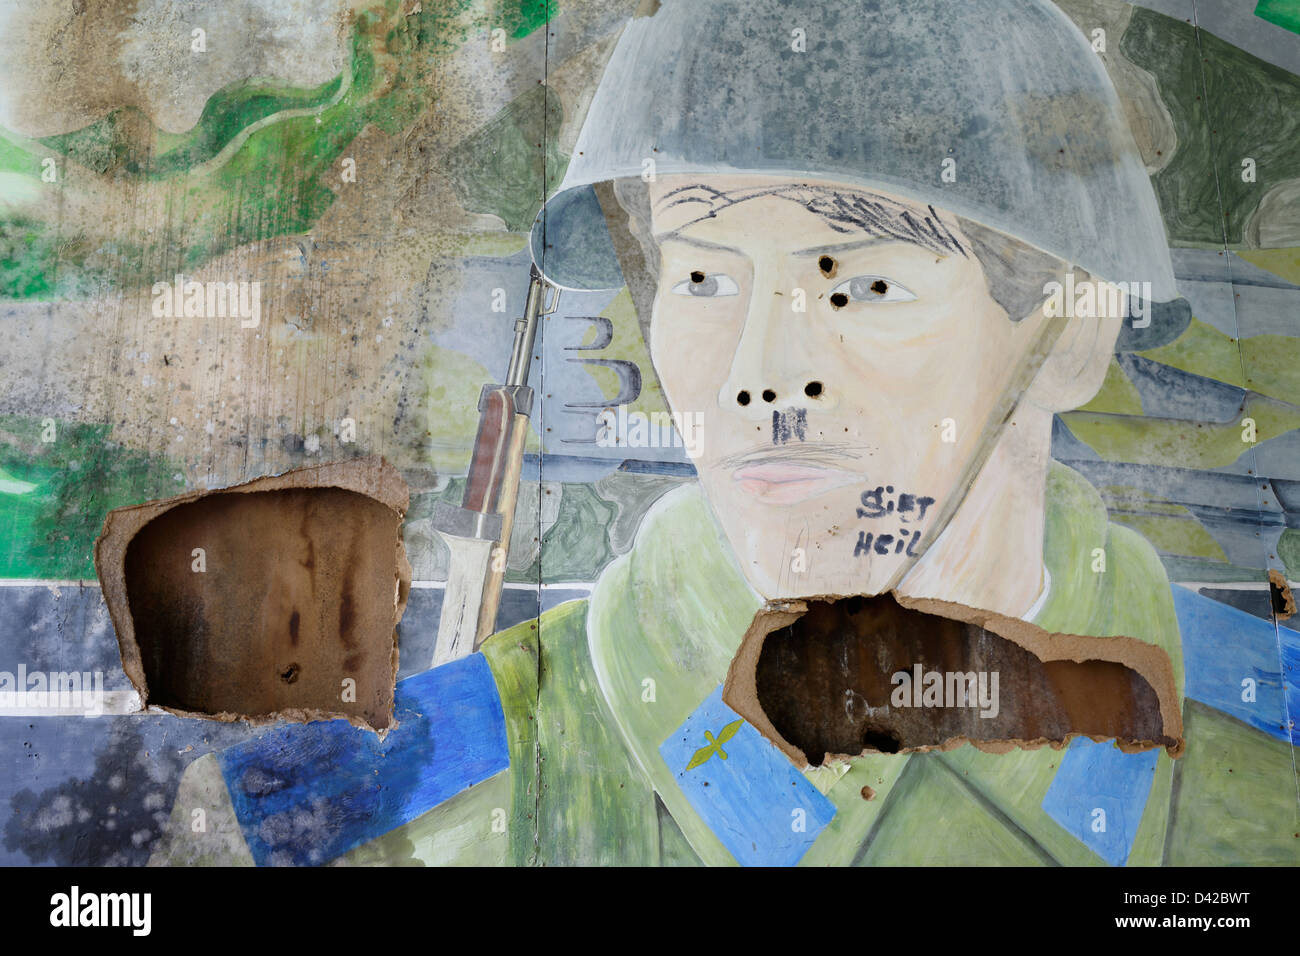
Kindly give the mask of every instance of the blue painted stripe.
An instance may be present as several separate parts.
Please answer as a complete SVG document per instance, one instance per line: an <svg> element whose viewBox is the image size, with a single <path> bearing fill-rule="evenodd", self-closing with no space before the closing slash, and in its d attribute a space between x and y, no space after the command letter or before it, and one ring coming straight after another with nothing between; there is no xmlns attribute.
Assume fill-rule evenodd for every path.
<svg viewBox="0 0 1300 956"><path fill-rule="evenodd" d="M1300 743L1295 727L1288 727L1287 706L1293 716L1300 702L1300 691L1297 687L1297 665L1300 661L1300 634L1288 628L1276 628L1273 623L1179 586L1171 587L1182 637L1186 681L1185 696L1212 706L1279 739ZM1254 680L1254 701L1243 700L1243 680ZM1283 661L1291 662L1284 672ZM1279 660L1279 636L1282 656Z"/></svg>
<svg viewBox="0 0 1300 956"><path fill-rule="evenodd" d="M1300 634L1287 628L1279 628L1281 643L1283 683L1287 710L1286 714L1291 743L1300 746L1300 729L1296 726L1300 718L1300 654Z"/></svg>
<svg viewBox="0 0 1300 956"><path fill-rule="evenodd" d="M686 767L701 750L711 746L706 730L718 741L724 729L741 718L722 702L721 686L658 748L693 808L741 865L789 866L797 863L835 814L835 806L798 771L788 758L747 722L708 754L708 759L688 771Z"/></svg>
<svg viewBox="0 0 1300 956"><path fill-rule="evenodd" d="M400 725L383 739L340 720L281 725L258 739L230 748L219 756L222 770L248 846L258 865L308 865L324 863L423 814L455 794L509 767L504 715L489 664L480 653L398 682L394 711Z"/></svg>
<svg viewBox="0 0 1300 956"><path fill-rule="evenodd" d="M1125 754L1110 742L1096 743L1086 738L1074 738L1043 800L1042 807L1050 817L1113 867L1124 865L1129 857L1152 787L1159 751Z"/></svg>
<svg viewBox="0 0 1300 956"><path fill-rule="evenodd" d="M29 671L57 671L102 672L104 691L124 691L132 688L123 670L118 646L100 588L64 585L37 584L19 587L0 587L0 670L16 673L20 664Z"/></svg>

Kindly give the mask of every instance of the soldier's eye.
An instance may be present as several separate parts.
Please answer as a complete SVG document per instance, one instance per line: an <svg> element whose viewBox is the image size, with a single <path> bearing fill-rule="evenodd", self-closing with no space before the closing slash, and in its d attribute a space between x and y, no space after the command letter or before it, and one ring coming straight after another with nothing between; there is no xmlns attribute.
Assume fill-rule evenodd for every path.
<svg viewBox="0 0 1300 956"><path fill-rule="evenodd" d="M834 308L843 308L851 302L903 302L916 300L917 296L904 287L884 277L869 275L864 275L845 280L832 289L830 301Z"/></svg>
<svg viewBox="0 0 1300 956"><path fill-rule="evenodd" d="M688 278L674 285L671 290L674 294L689 296L708 297L732 296L738 294L739 288L732 278L724 274L706 274L701 271L693 271Z"/></svg>

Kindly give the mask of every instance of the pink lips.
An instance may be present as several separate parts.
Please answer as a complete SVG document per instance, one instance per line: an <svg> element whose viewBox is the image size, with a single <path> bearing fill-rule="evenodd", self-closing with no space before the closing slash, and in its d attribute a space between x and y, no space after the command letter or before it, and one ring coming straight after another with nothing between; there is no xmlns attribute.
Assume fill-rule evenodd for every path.
<svg viewBox="0 0 1300 956"><path fill-rule="evenodd" d="M821 494L831 489L860 480L861 476L850 472L788 463L769 463L745 466L737 470L733 477L746 492L767 502L780 503L791 503Z"/></svg>

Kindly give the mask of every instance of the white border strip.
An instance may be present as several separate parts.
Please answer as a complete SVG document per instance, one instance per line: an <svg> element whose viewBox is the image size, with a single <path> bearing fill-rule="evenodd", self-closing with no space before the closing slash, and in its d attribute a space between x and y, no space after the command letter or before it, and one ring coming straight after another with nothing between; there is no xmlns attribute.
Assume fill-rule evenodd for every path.
<svg viewBox="0 0 1300 956"><path fill-rule="evenodd" d="M503 589L534 591L539 590L567 590L590 591L594 586L594 582L567 582L538 584L518 582L503 583ZM411 589L445 589L447 583L443 581L425 580L411 581Z"/></svg>
<svg viewBox="0 0 1300 956"><path fill-rule="evenodd" d="M51 587L74 587L99 589L100 585L97 580L73 579L46 579L0 578L0 587L18 588ZM594 586L594 582L559 582L540 584L541 590L569 590L590 591ZM447 582L432 580L417 580L411 582L412 589L445 589ZM503 583L503 589L518 590L537 590L539 585L523 582Z"/></svg>
<svg viewBox="0 0 1300 956"><path fill-rule="evenodd" d="M1252 581L1250 582L1174 582L1185 588L1192 590L1207 589L1261 591L1269 591L1271 582L1265 581ZM1294 589L1300 587L1300 583L1293 581L1288 581L1288 586Z"/></svg>
<svg viewBox="0 0 1300 956"><path fill-rule="evenodd" d="M14 578L0 578L0 587L70 587L93 588L98 589L100 585L97 579L36 579Z"/></svg>
<svg viewBox="0 0 1300 956"><path fill-rule="evenodd" d="M0 707L0 717L45 717L74 716L91 718L99 716L124 716L148 713L140 707L140 698L135 690L128 691L106 691L102 693L95 712L88 712L85 706L68 707L48 706L43 707L21 706ZM48 695L57 698L60 694L52 692Z"/></svg>

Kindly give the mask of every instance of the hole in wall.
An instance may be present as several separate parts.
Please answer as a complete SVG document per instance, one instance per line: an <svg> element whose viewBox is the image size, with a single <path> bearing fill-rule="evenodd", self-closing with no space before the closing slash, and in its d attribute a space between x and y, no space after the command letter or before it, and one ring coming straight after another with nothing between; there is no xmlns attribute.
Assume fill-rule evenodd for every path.
<svg viewBox="0 0 1300 956"><path fill-rule="evenodd" d="M408 502L405 485L390 465L358 459L258 480L236 489L190 494L111 512L96 547L96 564L122 652L124 669L144 702L184 715L224 719L321 719L341 716L360 726L382 731L390 726L397 667L396 629L409 591L410 571L401 542L402 517ZM379 486L378 497L341 486L309 486L315 474L360 488Z"/></svg>
<svg viewBox="0 0 1300 956"><path fill-rule="evenodd" d="M393 687L393 546L400 520L389 508L365 496L333 487L212 495L169 510L146 525L128 546L125 564L127 593L152 704L198 713L264 715L286 710L340 712L349 708L339 692L345 678L355 680L360 714L373 726L387 726L389 715L381 704ZM193 571L193 549L204 549L204 571ZM292 648L292 664L283 663Z"/></svg>
<svg viewBox="0 0 1300 956"><path fill-rule="evenodd" d="M1296 612L1296 605L1291 587L1282 573L1273 569L1269 569L1269 578L1271 610L1277 620L1285 620L1291 618Z"/></svg>
<svg viewBox="0 0 1300 956"><path fill-rule="evenodd" d="M873 597L821 598L770 607L759 613L733 664L723 696L727 703L791 756L817 767L832 758L871 753L897 753L970 743L999 752L1022 746L1060 745L1074 734L1117 740L1124 749L1165 747L1177 756L1183 746L1171 665L1163 651L1131 638L1095 638L1049 634L1017 620L1028 646L978 624L980 613L966 609L968 621L903 606L891 593ZM1081 660L1055 658L1043 648L1058 647ZM1133 660L1113 659L1127 653Z"/></svg>

